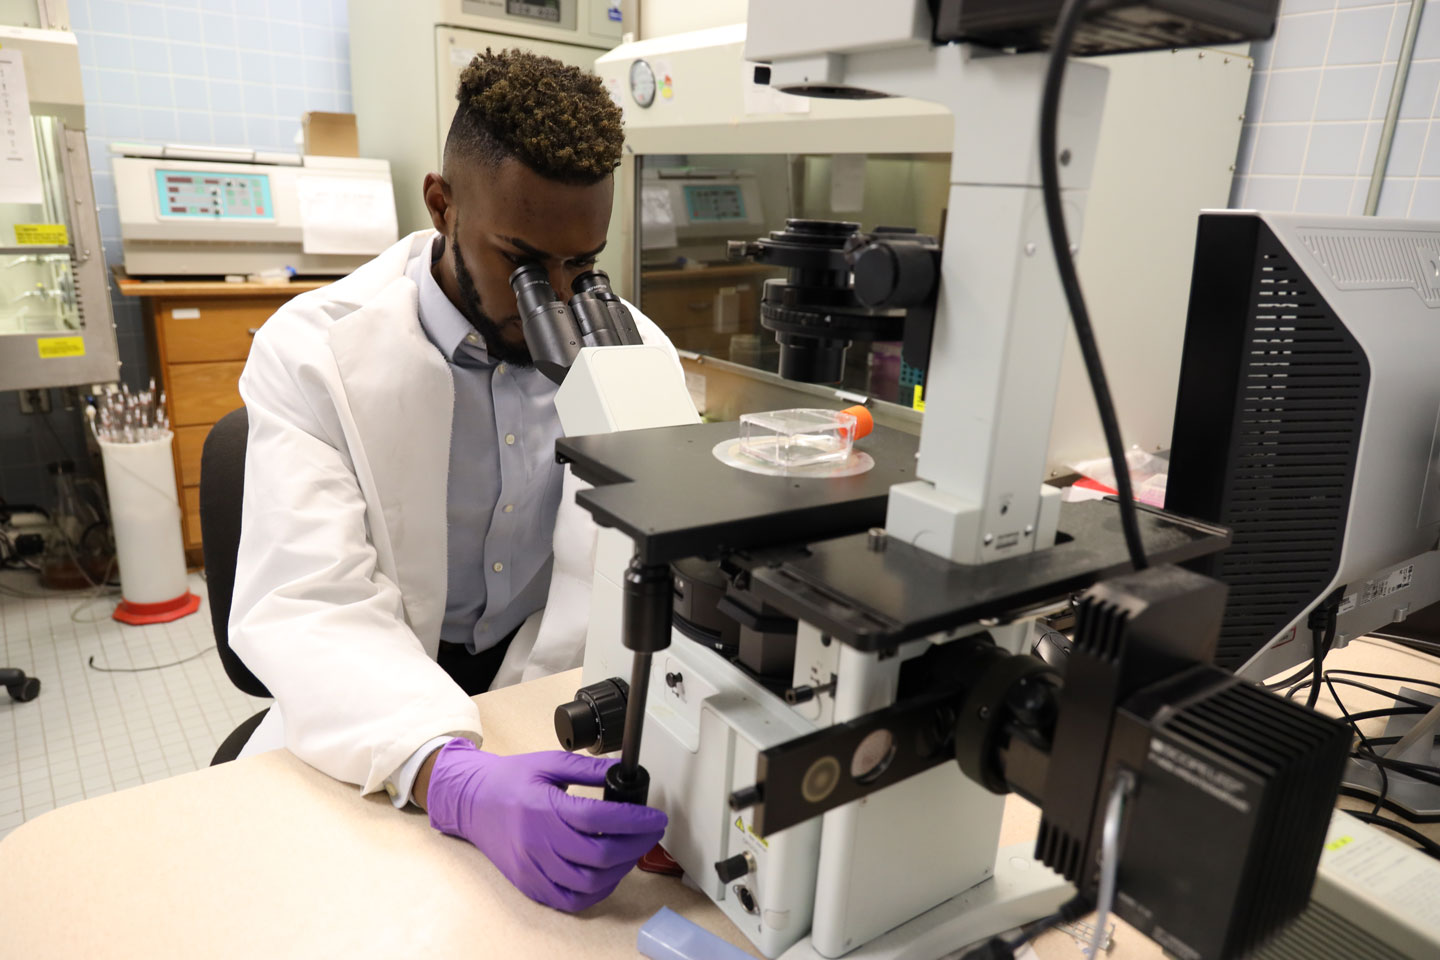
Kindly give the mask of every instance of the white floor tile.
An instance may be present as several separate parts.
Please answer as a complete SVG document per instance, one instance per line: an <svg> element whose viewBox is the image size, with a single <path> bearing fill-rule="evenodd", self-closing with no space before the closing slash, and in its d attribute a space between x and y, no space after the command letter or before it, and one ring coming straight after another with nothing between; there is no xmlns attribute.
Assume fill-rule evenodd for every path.
<svg viewBox="0 0 1440 960"><path fill-rule="evenodd" d="M140 627L123 626L107 616L113 601L87 603L84 594L57 593L19 598L13 593L42 594L33 577L22 573L0 573L0 600L0 666L20 668L42 680L41 696L29 703L15 703L0 691L0 839L27 819L58 806L193 770L206 765L221 741L242 720L269 704L238 691L225 675L214 647L204 580L192 574L190 588L203 599L200 611L174 623ZM168 665L138 673L106 673L88 665L93 656L95 667L136 668ZM202 655L183 664L173 663L196 654Z"/></svg>

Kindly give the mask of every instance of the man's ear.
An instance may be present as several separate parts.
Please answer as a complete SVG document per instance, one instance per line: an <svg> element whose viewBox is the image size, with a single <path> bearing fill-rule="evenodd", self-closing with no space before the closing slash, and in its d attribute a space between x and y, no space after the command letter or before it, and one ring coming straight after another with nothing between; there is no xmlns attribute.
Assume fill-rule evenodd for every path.
<svg viewBox="0 0 1440 960"><path fill-rule="evenodd" d="M442 234L448 236L450 231L446 219L451 213L451 200L448 186L440 174L432 172L426 174L423 184L423 197L434 228Z"/></svg>

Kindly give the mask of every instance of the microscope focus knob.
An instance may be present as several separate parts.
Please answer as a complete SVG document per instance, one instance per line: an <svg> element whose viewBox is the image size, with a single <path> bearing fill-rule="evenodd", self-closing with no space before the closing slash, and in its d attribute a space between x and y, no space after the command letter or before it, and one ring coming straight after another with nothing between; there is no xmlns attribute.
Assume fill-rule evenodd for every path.
<svg viewBox="0 0 1440 960"><path fill-rule="evenodd" d="M575 699L556 708L554 720L557 737L563 748L568 751L587 750L593 754L599 755L619 750L622 744L624 723L629 691L629 686L623 679L611 678L582 688L577 691Z"/></svg>
<svg viewBox="0 0 1440 960"><path fill-rule="evenodd" d="M748 852L743 852L734 856L715 862L715 868L721 883L728 884L745 876L755 871L756 863L752 854Z"/></svg>

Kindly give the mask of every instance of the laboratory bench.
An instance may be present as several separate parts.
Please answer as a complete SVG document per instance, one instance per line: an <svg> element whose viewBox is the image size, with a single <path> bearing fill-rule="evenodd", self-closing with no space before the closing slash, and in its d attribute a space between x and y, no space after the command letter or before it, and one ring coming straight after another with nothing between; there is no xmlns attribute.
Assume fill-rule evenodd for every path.
<svg viewBox="0 0 1440 960"><path fill-rule="evenodd" d="M152 371L167 393L168 411L175 436L174 451L176 482L182 505L182 533L188 562L193 568L203 564L199 515L200 458L205 436L222 416L241 405L238 381L256 331L291 297L333 283L329 278L295 279L285 284L204 280L155 280L130 276L118 266L113 272L120 294L139 298L143 306Z"/></svg>
<svg viewBox="0 0 1440 960"><path fill-rule="evenodd" d="M637 928L664 905L749 951L742 935L706 897L673 878L633 871L603 903L571 917L525 899L473 846L432 830L423 811L396 811L382 792L361 799L355 787L330 779L284 751L275 751L61 807L24 824L0 843L0 915L5 955L30 958L221 958L338 956L392 960L396 957L635 957ZM578 670L476 696L488 750L509 754L555 748L552 711L580 685ZM1380 642L1358 641L1332 654L1326 665L1440 680L1440 661ZM1038 809L1014 796L1008 798L1000 844L1025 843L1036 834ZM1107 960L1159 959L1161 949L1120 922ZM1033 945L1041 960L1070 960L1081 955L1074 939L1052 930ZM1351 710L1378 707L1380 697L1356 690ZM1440 825L1422 830L1440 838Z"/></svg>

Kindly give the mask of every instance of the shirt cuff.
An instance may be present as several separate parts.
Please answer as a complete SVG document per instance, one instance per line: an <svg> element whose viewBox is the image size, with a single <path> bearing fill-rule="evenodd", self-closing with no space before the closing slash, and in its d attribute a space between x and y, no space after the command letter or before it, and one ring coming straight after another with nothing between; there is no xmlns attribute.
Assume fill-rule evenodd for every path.
<svg viewBox="0 0 1440 960"><path fill-rule="evenodd" d="M396 809L402 809L410 802L413 786L421 767L430 754L457 737L474 740L473 733L456 733L433 738L426 742L411 755L402 766L384 782L384 788Z"/></svg>

